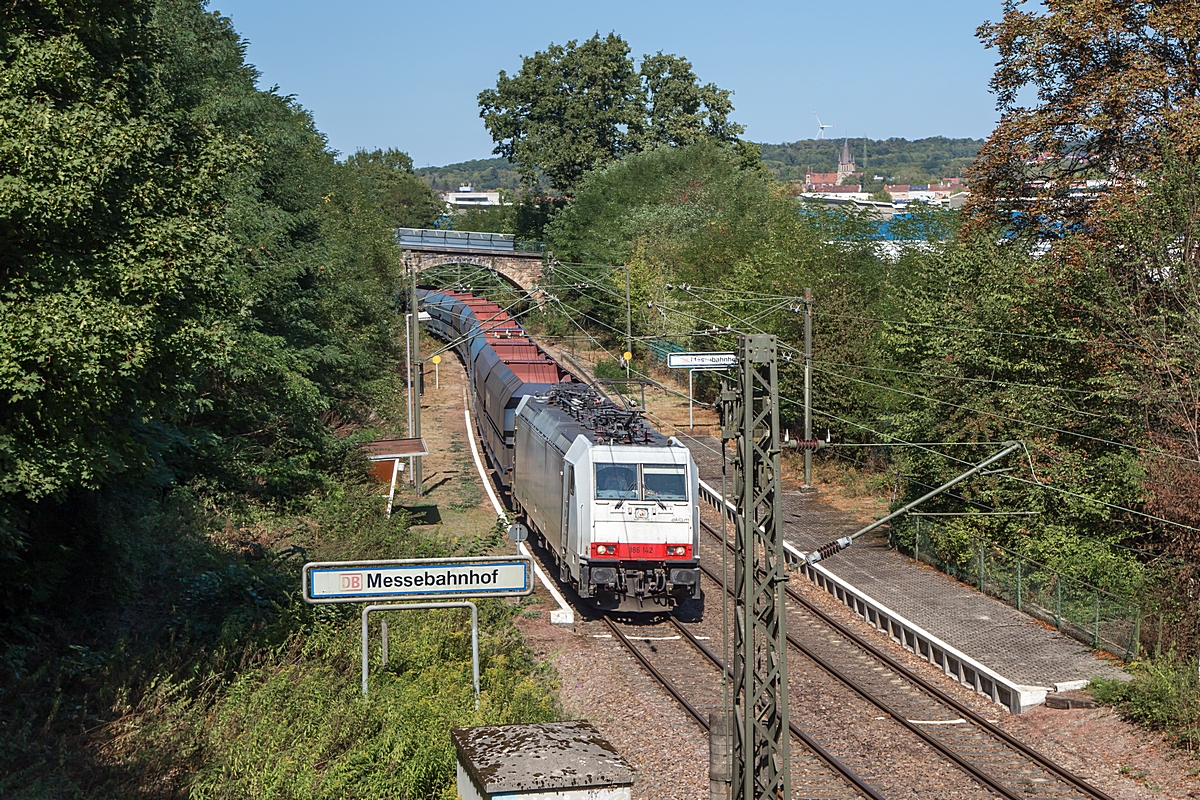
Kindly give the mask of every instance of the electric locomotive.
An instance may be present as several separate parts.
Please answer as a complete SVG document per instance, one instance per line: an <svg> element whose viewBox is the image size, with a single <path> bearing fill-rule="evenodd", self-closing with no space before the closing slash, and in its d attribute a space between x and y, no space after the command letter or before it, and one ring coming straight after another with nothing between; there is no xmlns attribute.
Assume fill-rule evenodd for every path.
<svg viewBox="0 0 1200 800"><path fill-rule="evenodd" d="M472 403L483 443L501 487L507 491L519 520L527 526L557 565L560 577L593 605L610 610L651 612L669 609L698 594L698 472L689 450L674 438L665 437L646 423L641 411L622 407L557 364L500 306L469 294L450 291L421 291L431 333L452 343L467 367L472 389Z"/></svg>

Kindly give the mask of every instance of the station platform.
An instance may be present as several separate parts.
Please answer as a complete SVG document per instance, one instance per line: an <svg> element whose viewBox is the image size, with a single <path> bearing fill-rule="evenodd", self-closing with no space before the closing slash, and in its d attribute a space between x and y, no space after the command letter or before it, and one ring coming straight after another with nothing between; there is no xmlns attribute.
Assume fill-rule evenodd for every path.
<svg viewBox="0 0 1200 800"><path fill-rule="evenodd" d="M955 678L1017 713L1044 702L1048 693L1078 689L1093 677L1127 679L1129 675L1111 663L1096 656L1086 645L1047 626L1012 607L892 549L881 530L862 536L848 549L803 570L805 574L886 635ZM818 493L785 492L783 504L785 540L805 553L862 528L866 524L823 501ZM721 441L713 437L689 437L679 432L674 434L691 449L703 482L711 488L700 492L712 506L721 486Z"/></svg>

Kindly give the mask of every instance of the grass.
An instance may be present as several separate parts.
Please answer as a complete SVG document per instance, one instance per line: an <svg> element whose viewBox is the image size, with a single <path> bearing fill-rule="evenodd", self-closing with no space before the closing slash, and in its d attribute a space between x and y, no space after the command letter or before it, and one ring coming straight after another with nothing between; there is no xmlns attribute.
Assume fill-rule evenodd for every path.
<svg viewBox="0 0 1200 800"><path fill-rule="evenodd" d="M1162 734L1170 743L1191 753L1200 751L1200 677L1196 658L1181 658L1173 652L1132 665L1133 680L1128 681L1094 678L1088 690L1098 702L1111 706L1126 720Z"/></svg>
<svg viewBox="0 0 1200 800"><path fill-rule="evenodd" d="M471 677L469 616L460 611L390 613L391 664L382 670L375 638L370 700L360 697L360 607L305 605L300 598L300 567L305 561L461 555L488 552L503 540L503 525L490 522L452 533L441 526L409 527L401 513L387 518L378 487L357 470L346 470L310 496L296 498L285 508L269 508L178 488L165 494L153 488L98 493L70 509L71 524L83 532L76 554L55 563L70 579L19 620L0 620L0 799L13 800L56 798L453 798L455 771L450 727L553 720L558 714L555 675L526 649L512 621L523 609L493 600L480 602L481 699L475 710Z"/></svg>

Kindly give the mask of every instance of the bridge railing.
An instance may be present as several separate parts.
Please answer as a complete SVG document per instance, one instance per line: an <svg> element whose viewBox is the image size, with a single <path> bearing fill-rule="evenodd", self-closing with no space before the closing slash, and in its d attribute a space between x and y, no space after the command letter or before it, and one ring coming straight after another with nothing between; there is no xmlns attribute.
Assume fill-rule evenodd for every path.
<svg viewBox="0 0 1200 800"><path fill-rule="evenodd" d="M514 235L497 233L430 229L396 228L394 234L396 242L402 247L443 250L464 250L510 252L526 252L539 253L544 251L544 243L521 239L517 239Z"/></svg>

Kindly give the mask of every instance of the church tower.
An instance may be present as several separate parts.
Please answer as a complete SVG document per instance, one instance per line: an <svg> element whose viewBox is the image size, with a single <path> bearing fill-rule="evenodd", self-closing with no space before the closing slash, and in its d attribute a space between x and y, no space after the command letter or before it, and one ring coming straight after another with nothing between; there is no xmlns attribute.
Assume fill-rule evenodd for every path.
<svg viewBox="0 0 1200 800"><path fill-rule="evenodd" d="M856 171L854 158L850 148L848 139L846 139L839 160L837 172L837 180L838 184L846 184Z"/></svg>

